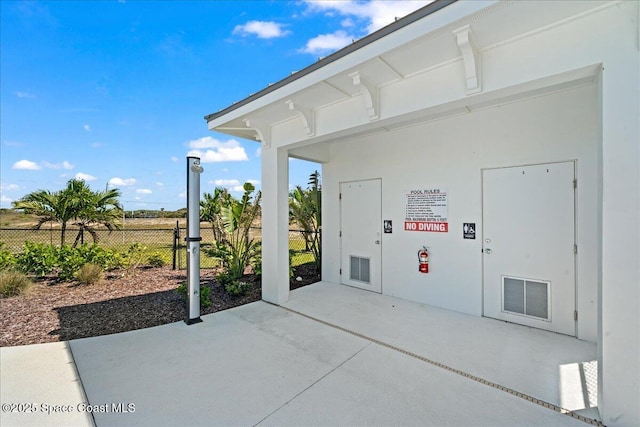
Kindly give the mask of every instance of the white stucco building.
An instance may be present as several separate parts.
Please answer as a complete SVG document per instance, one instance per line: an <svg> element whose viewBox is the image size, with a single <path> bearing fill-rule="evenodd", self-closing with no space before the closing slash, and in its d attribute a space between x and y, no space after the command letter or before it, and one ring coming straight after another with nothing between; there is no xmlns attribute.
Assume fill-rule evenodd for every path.
<svg viewBox="0 0 640 427"><path fill-rule="evenodd" d="M599 412L606 426L640 426L640 3L636 1L460 1L438 0L228 108L207 116L209 129L262 142L263 239L263 299L278 304L288 299L288 157L321 162L323 183L323 281L340 283L473 315L491 317L566 334L598 344ZM429 273L419 271L418 251L425 246L429 252Z"/></svg>

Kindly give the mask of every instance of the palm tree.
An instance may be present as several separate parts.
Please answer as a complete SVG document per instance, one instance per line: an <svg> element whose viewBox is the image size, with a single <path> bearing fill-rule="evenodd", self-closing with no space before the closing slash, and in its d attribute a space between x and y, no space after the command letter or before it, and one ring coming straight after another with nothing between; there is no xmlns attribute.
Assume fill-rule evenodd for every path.
<svg viewBox="0 0 640 427"><path fill-rule="evenodd" d="M79 227L79 231L74 242L73 247L77 246L78 243L82 243L85 230L90 233L94 242L98 242L98 236L95 227L97 225L104 225L110 232L121 227L122 208L118 200L121 194L119 189L109 189L105 191L93 192L86 186L82 191L82 207L74 223Z"/></svg>
<svg viewBox="0 0 640 427"><path fill-rule="evenodd" d="M211 223L214 241L225 244L225 236L224 226L221 214L222 210L222 207L227 205L231 202L232 196L226 188L220 187L215 187L213 195L209 193L204 193L203 198L200 202L200 221L207 221Z"/></svg>
<svg viewBox="0 0 640 427"><path fill-rule="evenodd" d="M32 228L39 229L47 222L59 222L61 226L61 245L65 245L65 236L68 223L72 221L81 227L80 236L84 230L88 230L96 240L97 236L91 225L104 224L109 230L119 227L119 219L122 211L117 199L120 195L119 190L115 189L94 193L83 180L71 179L63 190L52 192L45 190L38 190L28 194L19 200L13 202L13 208L39 217L38 223ZM75 246L81 237L76 237Z"/></svg>
<svg viewBox="0 0 640 427"><path fill-rule="evenodd" d="M294 221L302 228L302 232L305 240L305 246L306 250L311 250L314 257L314 261L317 271L320 271L321 265L321 192L320 174L318 170L311 174L309 179L308 188L304 190L301 186L297 186L290 192L289 209L290 220Z"/></svg>

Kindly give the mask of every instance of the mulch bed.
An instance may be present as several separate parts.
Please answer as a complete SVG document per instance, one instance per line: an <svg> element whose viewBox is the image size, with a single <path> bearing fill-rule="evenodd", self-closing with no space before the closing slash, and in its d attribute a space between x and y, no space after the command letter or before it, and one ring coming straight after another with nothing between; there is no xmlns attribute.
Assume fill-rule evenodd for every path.
<svg viewBox="0 0 640 427"><path fill-rule="evenodd" d="M186 271L165 268L140 268L128 274L118 271L109 273L100 283L92 285L81 285L77 283L59 282L52 278L47 278L37 281L26 295L0 299L0 346L11 346L69 340L122 332L155 326L184 320L186 315L186 301L175 289L186 280ZM255 284L245 295L236 297L229 295L215 279L216 270L201 270L201 286L209 287L212 303L210 307L201 309L202 315L219 311L260 300L261 296L260 278L253 275L245 275L242 280ZM312 265L306 264L295 268L291 290L321 280ZM301 277L303 281L297 281L295 277Z"/></svg>

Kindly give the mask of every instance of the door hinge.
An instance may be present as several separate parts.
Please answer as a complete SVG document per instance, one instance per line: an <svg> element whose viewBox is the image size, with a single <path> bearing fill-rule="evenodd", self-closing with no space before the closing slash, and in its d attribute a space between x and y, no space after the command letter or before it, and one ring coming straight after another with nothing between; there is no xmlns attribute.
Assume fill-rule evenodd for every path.
<svg viewBox="0 0 640 427"><path fill-rule="evenodd" d="M576 189L577 187L577 179L574 179L573 182L573 188Z"/></svg>
<svg viewBox="0 0 640 427"><path fill-rule="evenodd" d="M578 250L577 244L574 244L573 249L574 254L577 254Z"/></svg>
<svg viewBox="0 0 640 427"><path fill-rule="evenodd" d="M342 198L342 194L340 192L339 194L339 200L343 199Z"/></svg>
<svg viewBox="0 0 640 427"><path fill-rule="evenodd" d="M342 275L342 268L339 269L339 274Z"/></svg>
<svg viewBox="0 0 640 427"><path fill-rule="evenodd" d="M578 319L578 313L577 311L578 310L574 311L574 321L577 321Z"/></svg>
<svg viewBox="0 0 640 427"><path fill-rule="evenodd" d="M340 229L339 233L339 237L342 237L342 232Z"/></svg>

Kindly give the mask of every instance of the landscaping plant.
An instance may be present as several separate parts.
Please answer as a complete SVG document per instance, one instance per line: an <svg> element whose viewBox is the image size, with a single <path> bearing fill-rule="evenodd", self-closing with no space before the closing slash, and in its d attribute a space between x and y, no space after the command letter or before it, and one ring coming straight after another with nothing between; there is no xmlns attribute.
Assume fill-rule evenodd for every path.
<svg viewBox="0 0 640 427"><path fill-rule="evenodd" d="M38 223L32 228L40 229L42 225L48 222L57 222L61 224L61 246L65 245L65 237L67 225L71 223L80 227L78 234L75 239L73 246L77 246L82 241L85 231L92 235L94 242L98 241L94 226L100 224L104 225L109 231L120 228L120 219L122 215L122 209L118 200L121 192L117 189L109 189L105 191L93 192L83 180L71 179L63 190L53 192L46 190L38 190L28 194L13 203L13 208L27 214L32 214L38 216Z"/></svg>
<svg viewBox="0 0 640 427"><path fill-rule="evenodd" d="M223 227L223 240L215 242L215 248L204 251L207 255L221 259L223 267L232 279L238 279L242 277L245 269L256 255L259 248L258 243L250 237L250 228L260 211L261 191L254 194L255 186L248 182L243 185L244 193L240 200L230 197L223 204L220 210Z"/></svg>
<svg viewBox="0 0 640 427"><path fill-rule="evenodd" d="M76 280L82 284L91 285L97 283L101 281L103 277L103 272L102 268L98 265L93 263L87 263L82 266L78 270L75 275Z"/></svg>
<svg viewBox="0 0 640 427"><path fill-rule="evenodd" d="M29 289L32 283L24 273L12 270L7 270L5 271L0 271L0 297L4 298L21 295Z"/></svg>
<svg viewBox="0 0 640 427"><path fill-rule="evenodd" d="M290 221L295 223L301 228L305 241L305 249L312 252L316 271L320 273L321 265L321 190L320 173L316 171L310 175L307 190L298 185L291 191L289 199L289 211Z"/></svg>

